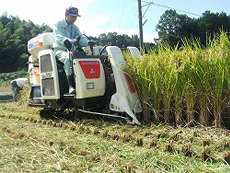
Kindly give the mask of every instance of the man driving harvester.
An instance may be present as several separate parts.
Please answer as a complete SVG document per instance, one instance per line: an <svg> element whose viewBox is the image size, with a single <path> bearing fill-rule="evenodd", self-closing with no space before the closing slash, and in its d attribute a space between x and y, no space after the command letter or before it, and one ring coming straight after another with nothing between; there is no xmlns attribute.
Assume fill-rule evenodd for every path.
<svg viewBox="0 0 230 173"><path fill-rule="evenodd" d="M77 17L81 17L78 13L78 9L75 7L70 6L72 7L67 8L65 12L65 19L64 19L60 21L55 24L53 29L54 41L53 47L54 49L54 53L57 59L64 64L64 70L66 74L69 87L69 94L74 94L75 92L73 79L72 72L72 61L70 60L69 53L64 43L67 39L68 40L72 43L74 43L75 42L77 37L80 36L79 44L84 47L88 46L89 41L86 36L82 35L79 29L74 23L76 21Z"/></svg>

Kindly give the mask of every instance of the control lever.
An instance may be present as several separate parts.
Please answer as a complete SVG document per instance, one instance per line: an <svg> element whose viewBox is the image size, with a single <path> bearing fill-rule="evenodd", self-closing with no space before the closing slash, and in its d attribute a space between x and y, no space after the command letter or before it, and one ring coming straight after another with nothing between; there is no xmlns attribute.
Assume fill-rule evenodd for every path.
<svg viewBox="0 0 230 173"><path fill-rule="evenodd" d="M96 42L92 40L88 42L89 48L90 46L91 55L93 55L93 48L96 43Z"/></svg>

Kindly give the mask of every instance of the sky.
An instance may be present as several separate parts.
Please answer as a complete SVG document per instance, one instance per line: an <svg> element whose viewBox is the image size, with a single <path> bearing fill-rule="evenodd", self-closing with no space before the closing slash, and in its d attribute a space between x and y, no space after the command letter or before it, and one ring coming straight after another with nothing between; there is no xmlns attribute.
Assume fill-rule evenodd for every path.
<svg viewBox="0 0 230 173"><path fill-rule="evenodd" d="M78 7L81 17L77 18L76 24L82 32L88 36L94 36L98 37L101 33L116 32L119 34L135 35L139 35L138 8L138 4L137 0L0 0L0 15L1 15L7 12L8 15L17 16L22 20L31 21L36 24L46 24L51 27L58 21L64 19L65 9L70 6ZM143 18L143 22L147 21L143 27L144 42L154 42L154 38L157 38L156 26L164 12L170 8L175 9L180 14L185 14L192 18L199 18L207 10L216 13L224 12L228 15L230 15L230 0L142 0L142 13L145 14ZM150 2L154 3L148 7L146 2Z"/></svg>

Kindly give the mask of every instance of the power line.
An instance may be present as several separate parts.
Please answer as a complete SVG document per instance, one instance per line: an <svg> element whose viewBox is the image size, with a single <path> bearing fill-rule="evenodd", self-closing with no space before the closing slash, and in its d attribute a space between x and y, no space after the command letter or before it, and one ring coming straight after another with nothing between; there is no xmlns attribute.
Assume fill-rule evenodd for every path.
<svg viewBox="0 0 230 173"><path fill-rule="evenodd" d="M111 18L110 16L111 21L110 19L109 21L105 27L104 28L104 33L105 33L109 26L112 22L114 20L112 20L116 14L118 9L119 8L113 8L113 12ZM118 6L120 4L121 0L119 0Z"/></svg>
<svg viewBox="0 0 230 173"><path fill-rule="evenodd" d="M149 5L153 5L165 8L174 10L178 11L192 15L200 17L200 15L190 12L178 9L164 5L152 2L142 1L143 2L147 4L143 5L144 6Z"/></svg>
<svg viewBox="0 0 230 173"><path fill-rule="evenodd" d="M116 7L124 7L134 9L136 8L136 6L130 5L124 5L116 4ZM106 3L104 2L97 5L104 6L109 6L114 7L114 4L112 3Z"/></svg>
<svg viewBox="0 0 230 173"><path fill-rule="evenodd" d="M129 21L131 21L129 25L129 27L132 26L134 21L137 17L137 10L138 12L137 8L133 16L132 20Z"/></svg>
<svg viewBox="0 0 230 173"><path fill-rule="evenodd" d="M123 13L125 4L123 3L126 1L122 1L122 6L121 11L120 15L121 13L120 17L119 26L120 28L122 21L123 17Z"/></svg>

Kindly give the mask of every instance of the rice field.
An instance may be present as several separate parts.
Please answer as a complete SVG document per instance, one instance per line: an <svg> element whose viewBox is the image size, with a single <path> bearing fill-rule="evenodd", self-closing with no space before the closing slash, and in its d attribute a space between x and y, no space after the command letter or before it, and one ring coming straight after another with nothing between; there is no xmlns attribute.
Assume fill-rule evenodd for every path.
<svg viewBox="0 0 230 173"><path fill-rule="evenodd" d="M139 93L142 103L144 111L143 117L145 121L153 121L162 122L179 126L192 126L196 125L222 127L229 127L230 123L229 107L230 89L230 40L226 33L222 32L220 35L216 35L213 39L209 38L205 47L199 44L198 40L190 40L184 39L182 47L178 47L172 48L166 44L163 44L159 46L157 51L152 51L141 58L133 58L127 53L124 54L127 61L127 69L132 77Z"/></svg>
<svg viewBox="0 0 230 173"><path fill-rule="evenodd" d="M185 172L230 172L230 131L226 130L209 127L175 128L171 126L150 124L146 125L136 126L93 119L84 119L75 122L60 120L55 121L42 119L39 116L39 108L30 108L19 103L10 102L8 103L0 103L0 172L101 172Z"/></svg>
<svg viewBox="0 0 230 173"><path fill-rule="evenodd" d="M205 50L197 41L184 40L184 47L173 49L166 45L161 45L156 53L152 51L141 58L132 58L126 53L128 69L136 85L144 109L143 118L148 122L160 122L159 125L152 123L146 125L134 126L92 119L82 120L74 122L59 120L55 121L40 119L39 115L40 109L27 107L28 91L24 89L21 93L21 98L19 102L0 103L0 172L230 172L230 154L230 135L229 130L205 126L229 127L229 89L230 85L229 58L230 41L228 36L223 33L212 40L211 39ZM179 126L177 128L162 124L162 122Z"/></svg>

